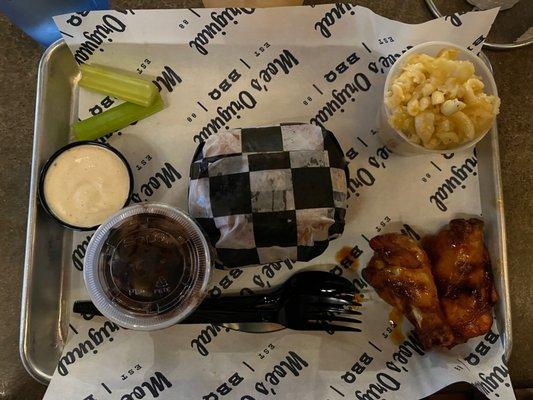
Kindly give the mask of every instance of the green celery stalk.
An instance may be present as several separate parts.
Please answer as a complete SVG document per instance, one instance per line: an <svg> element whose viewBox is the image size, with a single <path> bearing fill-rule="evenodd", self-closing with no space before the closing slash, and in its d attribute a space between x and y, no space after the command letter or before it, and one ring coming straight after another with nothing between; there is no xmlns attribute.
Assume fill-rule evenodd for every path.
<svg viewBox="0 0 533 400"><path fill-rule="evenodd" d="M101 66L81 64L80 68L82 73L79 85L85 88L109 95L131 103L146 107L152 104L155 100L158 94L158 90L153 83L137 77L132 77Z"/></svg>
<svg viewBox="0 0 533 400"><path fill-rule="evenodd" d="M78 140L95 140L107 134L123 128L134 122L145 118L163 109L164 105L163 101L159 93L153 104L147 107L143 107L136 104L126 102L101 113L84 120L78 122L73 125L73 129L75 136Z"/></svg>

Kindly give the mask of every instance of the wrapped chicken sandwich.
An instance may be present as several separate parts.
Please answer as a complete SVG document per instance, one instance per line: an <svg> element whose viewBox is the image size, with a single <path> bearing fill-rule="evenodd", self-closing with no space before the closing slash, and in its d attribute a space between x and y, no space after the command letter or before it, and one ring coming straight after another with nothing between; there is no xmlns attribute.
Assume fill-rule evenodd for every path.
<svg viewBox="0 0 533 400"><path fill-rule="evenodd" d="M331 240L340 236L343 232L346 208L348 169L341 147L332 133L313 125L293 124L257 128L233 129L213 135L197 148L190 170L189 199L189 212L199 223L216 249L218 260L226 267L238 267L272 262L287 259L294 261L308 261L324 252Z"/></svg>

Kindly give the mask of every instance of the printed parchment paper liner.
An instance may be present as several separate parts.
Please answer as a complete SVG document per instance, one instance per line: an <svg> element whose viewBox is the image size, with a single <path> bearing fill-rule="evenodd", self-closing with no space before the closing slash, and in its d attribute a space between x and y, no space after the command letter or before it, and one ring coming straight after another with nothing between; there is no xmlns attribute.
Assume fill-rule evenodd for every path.
<svg viewBox="0 0 533 400"><path fill-rule="evenodd" d="M45 399L83 398L92 399L138 398L259 399L267 398L322 399L399 399L424 397L455 381L470 381L490 398L514 398L496 325L489 334L449 350L422 354L404 320L398 341L392 342L388 307L360 277L358 265L365 265L371 254L366 239L378 233L403 229L416 237L432 233L456 216L481 214L475 152L406 158L397 157L375 138L376 117L387 69L409 47L428 40L447 40L478 51L498 11L494 10L457 15L460 25L444 18L413 26L383 18L362 7L340 4L311 7L265 9L104 11L55 17L58 25L78 61L102 64L137 72L155 80L168 107L156 115L104 139L123 153L135 170L135 201L156 200L186 209L187 175L190 159L199 141L227 127L262 126L288 121L307 121L334 131L351 164L345 232L313 264L280 262L256 268L215 271L211 295L232 291L252 292L276 285L296 270L311 268L325 269L352 278L363 296L362 334L282 331L260 335L229 331L217 326L177 326L155 333L125 331L99 318L71 317L71 336ZM83 118L117 104L116 100L81 90L78 117ZM70 297L71 301L86 298L79 271L73 268ZM73 266L80 264L87 235L74 234Z"/></svg>

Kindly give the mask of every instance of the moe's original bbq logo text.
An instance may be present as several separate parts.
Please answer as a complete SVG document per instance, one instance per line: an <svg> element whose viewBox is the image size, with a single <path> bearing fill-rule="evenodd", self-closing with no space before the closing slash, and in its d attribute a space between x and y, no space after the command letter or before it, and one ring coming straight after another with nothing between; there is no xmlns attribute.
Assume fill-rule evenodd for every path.
<svg viewBox="0 0 533 400"><path fill-rule="evenodd" d="M252 93L259 92L263 93L268 92L267 84L273 81L277 75L287 75L299 64L299 60L288 50L284 49L280 54L259 71L258 77L251 80L250 83L251 91L244 90L240 91L233 100L227 100L227 104L217 107L216 115L212 118L207 123L193 138L194 142L198 143L202 143L209 138L212 134L216 134L221 128L229 129L229 124L234 118L241 119L241 111L254 109L257 105L258 101Z"/></svg>
<svg viewBox="0 0 533 400"><path fill-rule="evenodd" d="M92 236L92 234L88 235L73 249L71 257L74 266L77 270L82 271L83 271L83 262L86 252L87 247Z"/></svg>
<svg viewBox="0 0 533 400"><path fill-rule="evenodd" d="M116 32L120 33L125 31L127 26L123 20L116 15L106 14L101 17L101 23L96 25L91 32L89 31L84 31L83 36L87 39L81 43L77 50L74 51L74 57L77 63L80 64L87 62L96 51L104 52L104 48L103 46L104 42L113 42L113 37ZM133 14L133 11L128 11Z"/></svg>
<svg viewBox="0 0 533 400"><path fill-rule="evenodd" d="M250 110L255 108L257 104L257 100L249 91L243 90L225 105L217 107L216 114L198 133L193 136L194 143L202 143L209 138L209 136L216 133L223 127L225 129L229 129L228 123L235 117L239 120L241 117L240 112L246 110Z"/></svg>
<svg viewBox="0 0 533 400"><path fill-rule="evenodd" d="M234 26L238 24L238 16L251 14L256 10L252 8L225 8L222 12L217 12L213 11L210 16L211 19L195 37L194 39L189 42L189 46L196 49L201 55L207 55L208 51L206 46L210 43L210 41L220 34L224 36L226 35L226 31L224 30L229 23L233 21Z"/></svg>
<svg viewBox="0 0 533 400"><path fill-rule="evenodd" d="M224 332L229 332L230 328L224 328L220 325L210 324L200 331L199 335L190 342L191 347L196 349L200 355L205 356L209 355L209 351L207 345L211 343L213 339L217 337L221 331Z"/></svg>
<svg viewBox="0 0 533 400"><path fill-rule="evenodd" d="M176 181L180 180L182 176L169 162L165 162L160 171L157 172L144 183L140 187L140 191L132 194L131 199L133 203L138 203L145 201L164 186L168 189L172 188ZM144 194L145 200L140 196Z"/></svg>
<svg viewBox="0 0 533 400"><path fill-rule="evenodd" d="M153 376L131 389L129 393L123 394L120 398L120 400L130 400L137 399L150 398L145 396L151 396L151 398L157 398L163 392L167 389L172 387L174 385L172 383L162 372L156 371Z"/></svg>
<svg viewBox="0 0 533 400"><path fill-rule="evenodd" d="M65 376L69 374L69 366L74 364L82 358L90 353L94 354L98 354L98 347L104 343L106 338L108 342L113 342L113 333L119 330L121 328L114 323L106 320L99 329L90 328L84 341L79 341L78 345L71 350L64 353L58 363L57 370L60 376Z"/></svg>
<svg viewBox="0 0 533 400"><path fill-rule="evenodd" d="M465 189L467 180L472 176L477 176L477 162L476 153L474 150L474 154L471 158L466 158L465 162L459 166L452 166L450 169L450 176L444 180L444 181L429 198L429 202L435 205L440 211L445 212L449 209L446 202L450 197L460 189Z"/></svg>
<svg viewBox="0 0 533 400"><path fill-rule="evenodd" d="M372 85L370 79L363 73L359 72L354 75L353 79L342 87L341 88L332 90L331 97L317 112L314 117L309 120L309 122L323 128L325 123L329 121L338 111L343 112L345 111L343 107L348 101L355 102L359 93L368 91Z"/></svg>
<svg viewBox="0 0 533 400"><path fill-rule="evenodd" d="M264 380L261 380L255 383L255 388L258 393L267 396L271 393L275 396L277 391L276 385L277 386L285 381L291 381L291 378L300 376L302 370L308 367L309 363L300 356L300 355L293 351L289 351L287 357L272 367L271 370L264 375Z"/></svg>
<svg viewBox="0 0 533 400"><path fill-rule="evenodd" d="M160 75L159 75L152 81L160 92L164 88L169 92L173 92L175 86L182 82L182 78L169 66L165 65L163 70L162 70Z"/></svg>
<svg viewBox="0 0 533 400"><path fill-rule="evenodd" d="M350 4L337 3L328 11L324 15L321 19L314 24L314 29L322 34L323 37L328 38L332 36L331 32L329 28L333 26L338 20L342 19L345 14L349 11L349 15L354 15L356 11L352 10L355 6Z"/></svg>
<svg viewBox="0 0 533 400"><path fill-rule="evenodd" d="M390 392L394 392L399 390L404 382L409 370L406 368L412 359L425 355L425 352L419 339L414 332L410 332L407 339L402 342L392 356L392 360L385 362L387 369L379 372L375 376L368 384L355 386L355 399L362 400L370 399L375 400L390 398ZM343 378L343 381L352 383L356 381L356 377L348 375L350 380L345 380L346 374ZM364 364L369 365L372 360L369 356L361 358L365 360Z"/></svg>

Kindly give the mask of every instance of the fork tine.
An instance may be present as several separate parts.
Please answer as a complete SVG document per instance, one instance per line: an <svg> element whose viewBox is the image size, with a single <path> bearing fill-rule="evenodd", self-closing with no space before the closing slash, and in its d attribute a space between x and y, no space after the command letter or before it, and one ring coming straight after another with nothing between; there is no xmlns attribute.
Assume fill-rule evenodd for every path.
<svg viewBox="0 0 533 400"><path fill-rule="evenodd" d="M354 300L352 302L351 300L350 306L355 307L361 307L362 305L362 303Z"/></svg>
<svg viewBox="0 0 533 400"><path fill-rule="evenodd" d="M340 293L332 295L334 297L344 299L350 302L353 302L354 300L354 293Z"/></svg>
<svg viewBox="0 0 533 400"><path fill-rule="evenodd" d="M319 300L322 300L320 301L306 303L306 307L312 309L321 308L326 311L330 310L334 312L342 311L346 311L348 313L352 313L356 315L360 314L360 311L356 310L354 307L362 306L360 305L362 304L354 302L346 304L345 302L341 301L336 301L339 300L329 297L325 297Z"/></svg>
<svg viewBox="0 0 533 400"><path fill-rule="evenodd" d="M343 314L344 313L352 315L362 315L362 313L360 311L348 308L344 308L343 310Z"/></svg>
<svg viewBox="0 0 533 400"><path fill-rule="evenodd" d="M326 304L344 306L348 306L352 304L351 302L347 300L329 296L304 295L299 296L300 300L308 304Z"/></svg>
<svg viewBox="0 0 533 400"><path fill-rule="evenodd" d="M315 305L316 306L311 306L304 311L305 314L322 313L322 314L326 313L330 313L332 315L344 314L355 315L363 315L360 311L342 307L334 307L336 306L330 307L325 307L325 308L321 306L319 307Z"/></svg>
<svg viewBox="0 0 533 400"><path fill-rule="evenodd" d="M341 322L352 323L356 324L361 323L361 320L341 315L345 313L324 313L316 312L314 313L307 313L303 316L309 320L315 320L322 321L326 323L333 322Z"/></svg>
<svg viewBox="0 0 533 400"><path fill-rule="evenodd" d="M359 332L361 332L361 329L357 328L339 325L335 325L327 323L317 322L306 322L299 330L317 330L336 331Z"/></svg>
<svg viewBox="0 0 533 400"><path fill-rule="evenodd" d="M335 315L328 319L327 320L327 321L340 322L359 323L361 323L361 321L357 319L353 318L345 317Z"/></svg>

